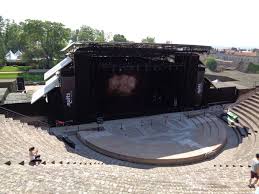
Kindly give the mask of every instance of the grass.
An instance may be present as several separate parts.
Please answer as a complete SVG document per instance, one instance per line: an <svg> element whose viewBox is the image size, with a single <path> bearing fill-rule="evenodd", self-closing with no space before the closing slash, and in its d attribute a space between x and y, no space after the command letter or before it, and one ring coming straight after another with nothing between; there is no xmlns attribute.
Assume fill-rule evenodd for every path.
<svg viewBox="0 0 259 194"><path fill-rule="evenodd" d="M248 65L247 72L250 73L259 73L259 64L255 64L251 63Z"/></svg>
<svg viewBox="0 0 259 194"><path fill-rule="evenodd" d="M10 72L23 71L27 71L32 68L30 67L32 66L3 66L1 67L0 68L0 72Z"/></svg>
<svg viewBox="0 0 259 194"><path fill-rule="evenodd" d="M44 78L44 74L42 73L6 73L4 74L0 74L0 79L16 79L19 75L19 77L23 77L25 81L32 81L36 82L38 81L42 81L44 80L43 76Z"/></svg>
<svg viewBox="0 0 259 194"><path fill-rule="evenodd" d="M17 76L18 78L18 73L6 73L4 74L0 74L0 79L16 79Z"/></svg>
<svg viewBox="0 0 259 194"><path fill-rule="evenodd" d="M1 67L0 68L0 79L16 79L19 75L19 77L23 77L25 81L31 81L35 82L39 81L43 81L43 73L31 73L25 72L32 68L31 66L3 66ZM19 72L17 71L22 71L22 73L11 73L13 72ZM1 72L5 72L6 73L1 73ZM10 73L8 73L9 71Z"/></svg>

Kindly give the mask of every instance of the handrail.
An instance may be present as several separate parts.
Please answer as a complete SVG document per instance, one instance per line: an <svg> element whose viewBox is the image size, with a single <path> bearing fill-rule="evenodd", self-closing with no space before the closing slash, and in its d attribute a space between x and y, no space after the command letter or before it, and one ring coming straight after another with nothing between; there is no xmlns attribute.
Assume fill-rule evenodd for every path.
<svg viewBox="0 0 259 194"><path fill-rule="evenodd" d="M254 81L254 87L256 93L259 87L259 81Z"/></svg>
<svg viewBox="0 0 259 194"><path fill-rule="evenodd" d="M25 115L21 113L19 113L15 111L5 108L1 106L0 105L0 109L1 109L7 112L8 113L12 113L12 114L20 116L26 118L33 119L29 116ZM48 123L43 121L40 121L36 120L38 121L32 121L34 124L34 122L37 123L42 124L38 126L44 126L49 127L49 124Z"/></svg>

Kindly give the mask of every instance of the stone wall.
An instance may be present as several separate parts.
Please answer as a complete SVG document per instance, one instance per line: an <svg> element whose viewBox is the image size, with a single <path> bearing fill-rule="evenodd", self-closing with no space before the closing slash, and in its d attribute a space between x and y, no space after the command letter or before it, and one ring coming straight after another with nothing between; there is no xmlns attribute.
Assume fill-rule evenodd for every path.
<svg viewBox="0 0 259 194"><path fill-rule="evenodd" d="M239 56L233 55L222 53L216 53L212 55L215 57L215 58L227 61L233 61L233 63L238 63L236 64L244 63L248 64L249 63L259 64L259 56L254 57L250 56Z"/></svg>

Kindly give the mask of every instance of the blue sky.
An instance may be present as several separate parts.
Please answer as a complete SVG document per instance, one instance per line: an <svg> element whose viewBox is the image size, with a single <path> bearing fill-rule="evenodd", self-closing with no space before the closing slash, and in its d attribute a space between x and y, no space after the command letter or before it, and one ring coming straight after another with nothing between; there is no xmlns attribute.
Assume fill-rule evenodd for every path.
<svg viewBox="0 0 259 194"><path fill-rule="evenodd" d="M95 28L102 29L107 33L114 34L119 33L123 34L130 40L138 42L143 38L147 36L152 36L156 38L156 42L172 41L172 43L194 44L198 44L229 47L233 46L238 47L255 47L259 48L259 0L162 0L157 1L149 0L96 0L92 1L84 0L55 0L46 0L42 1L30 0L7 0L1 0L0 15L6 18L14 19L17 23L28 18L54 21L63 23L68 27L75 29L83 25L89 25Z"/></svg>

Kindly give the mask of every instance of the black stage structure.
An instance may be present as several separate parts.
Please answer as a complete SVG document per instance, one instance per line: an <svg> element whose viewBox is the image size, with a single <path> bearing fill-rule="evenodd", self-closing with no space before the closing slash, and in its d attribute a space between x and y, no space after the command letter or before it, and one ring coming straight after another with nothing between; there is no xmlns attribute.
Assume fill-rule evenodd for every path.
<svg viewBox="0 0 259 194"><path fill-rule="evenodd" d="M47 94L47 97L52 120L59 120L66 121L71 120L76 123L85 123L100 120L105 120L163 113L180 111L190 109L200 108L208 105L208 95L210 88L210 84L208 80L204 79L205 67L199 58L199 54L208 53L212 47L206 46L188 45L166 44L128 43L73 43L64 50L68 52L71 62L59 70L59 77L60 87L56 87Z"/></svg>

